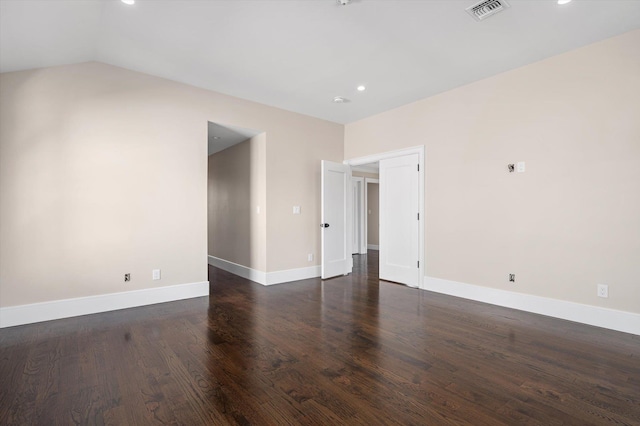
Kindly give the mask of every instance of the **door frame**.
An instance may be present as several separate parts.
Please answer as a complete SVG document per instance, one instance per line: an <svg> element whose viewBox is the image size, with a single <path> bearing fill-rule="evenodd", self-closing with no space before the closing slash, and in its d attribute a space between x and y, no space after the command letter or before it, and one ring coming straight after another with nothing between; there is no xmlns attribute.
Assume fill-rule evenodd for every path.
<svg viewBox="0 0 640 426"><path fill-rule="evenodd" d="M418 288L422 288L424 278L426 274L425 241L425 182L425 145L411 147L404 149L391 151L360 157L344 160L344 164L352 166L357 166L372 163L379 162L380 160L394 158L412 154L418 154L419 168L419 184L418 204L420 221L419 222L419 241L418 247L419 271Z"/></svg>

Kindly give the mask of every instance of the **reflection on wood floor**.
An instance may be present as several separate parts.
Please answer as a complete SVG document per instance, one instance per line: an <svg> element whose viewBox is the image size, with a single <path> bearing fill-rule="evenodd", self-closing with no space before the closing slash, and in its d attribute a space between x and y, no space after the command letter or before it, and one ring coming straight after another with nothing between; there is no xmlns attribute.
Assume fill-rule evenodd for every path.
<svg viewBox="0 0 640 426"><path fill-rule="evenodd" d="M356 256L354 274L326 281L315 279L264 287L210 266L211 297L188 300L0 330L0 424L107 424L262 425L419 424L520 425L525 424L640 425L640 337L423 291L377 280L377 252L370 251L368 255Z"/></svg>

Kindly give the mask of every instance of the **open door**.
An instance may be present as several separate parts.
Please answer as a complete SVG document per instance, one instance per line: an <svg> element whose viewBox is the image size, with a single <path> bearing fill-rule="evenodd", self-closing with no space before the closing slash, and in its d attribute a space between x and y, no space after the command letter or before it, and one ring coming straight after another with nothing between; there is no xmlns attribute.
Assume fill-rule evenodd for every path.
<svg viewBox="0 0 640 426"><path fill-rule="evenodd" d="M379 275L380 279L402 283L412 287L419 286L420 269L419 261L420 257L419 240L420 236L419 215L419 158L418 153L394 158L380 160L380 184L379 188L380 204L380 256Z"/></svg>
<svg viewBox="0 0 640 426"><path fill-rule="evenodd" d="M351 235L348 231L351 218L350 214L351 166L322 160L321 178L321 253L322 257L321 266L321 278L325 279L350 273L352 268L351 245Z"/></svg>

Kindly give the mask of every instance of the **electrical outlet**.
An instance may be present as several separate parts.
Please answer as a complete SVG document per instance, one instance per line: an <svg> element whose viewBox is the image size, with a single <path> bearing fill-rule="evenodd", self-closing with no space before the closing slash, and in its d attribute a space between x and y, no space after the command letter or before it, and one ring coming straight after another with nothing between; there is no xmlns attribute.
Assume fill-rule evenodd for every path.
<svg viewBox="0 0 640 426"><path fill-rule="evenodd" d="M516 163L516 169L518 173L524 173L525 171L525 162L523 161Z"/></svg>
<svg viewBox="0 0 640 426"><path fill-rule="evenodd" d="M153 270L152 271L152 280L160 280L161 278L161 270L159 269L155 269Z"/></svg>
<svg viewBox="0 0 640 426"><path fill-rule="evenodd" d="M308 256L308 260L309 262L313 261L313 257L314 257L312 253L309 253Z"/></svg>
<svg viewBox="0 0 640 426"><path fill-rule="evenodd" d="M293 213L294 215L298 215L301 214L301 207L299 206L293 206Z"/></svg>
<svg viewBox="0 0 640 426"><path fill-rule="evenodd" d="M597 287L597 296L603 298L608 298L608 285L602 284L598 284Z"/></svg>
<svg viewBox="0 0 640 426"><path fill-rule="evenodd" d="M509 282L515 282L515 274L509 274Z"/></svg>
<svg viewBox="0 0 640 426"><path fill-rule="evenodd" d="M124 276L124 280L125 282L129 282L131 280L130 273L126 273Z"/></svg>

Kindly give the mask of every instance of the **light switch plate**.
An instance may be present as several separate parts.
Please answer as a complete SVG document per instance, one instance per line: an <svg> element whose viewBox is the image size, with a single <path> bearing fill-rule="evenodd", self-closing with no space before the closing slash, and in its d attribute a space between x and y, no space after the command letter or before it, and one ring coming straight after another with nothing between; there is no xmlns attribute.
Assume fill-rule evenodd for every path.
<svg viewBox="0 0 640 426"><path fill-rule="evenodd" d="M297 215L301 214L301 207L299 206L293 206L293 214L297 214Z"/></svg>

